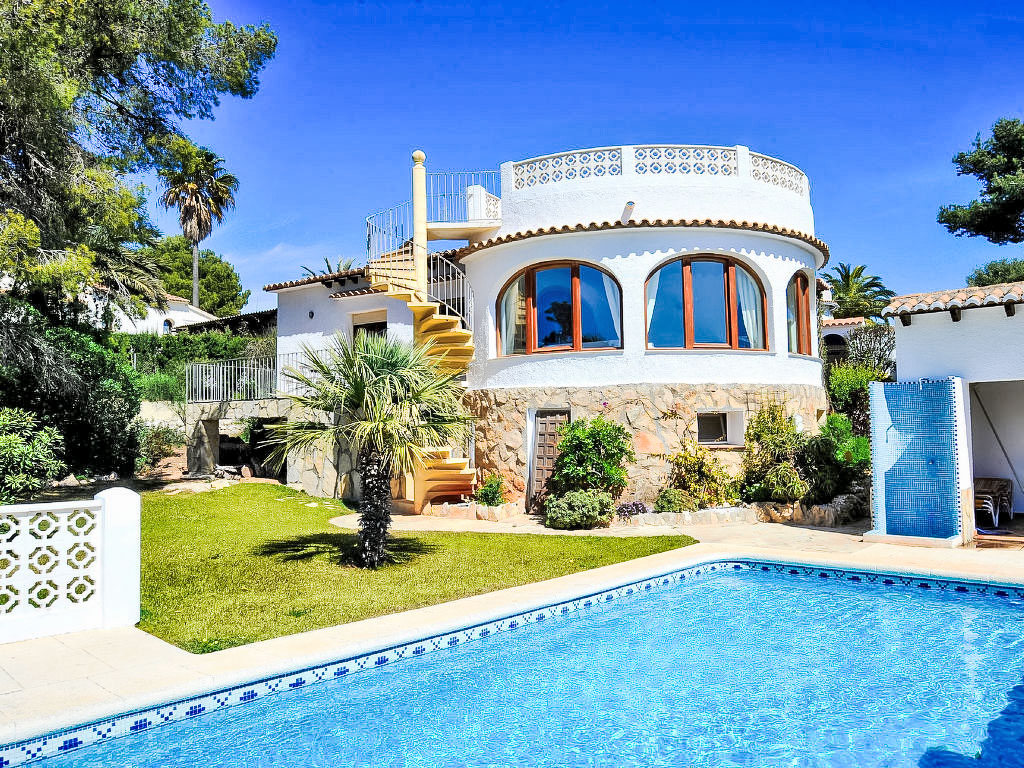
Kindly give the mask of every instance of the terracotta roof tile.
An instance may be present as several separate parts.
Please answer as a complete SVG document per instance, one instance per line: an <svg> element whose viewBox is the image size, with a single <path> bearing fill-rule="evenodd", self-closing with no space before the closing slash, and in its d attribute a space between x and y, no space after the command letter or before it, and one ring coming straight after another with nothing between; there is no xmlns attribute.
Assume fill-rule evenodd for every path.
<svg viewBox="0 0 1024 768"><path fill-rule="evenodd" d="M344 298L354 296L369 295L377 293L382 293L385 291L369 286L357 288L337 292L330 295L329 298L336 299Z"/></svg>
<svg viewBox="0 0 1024 768"><path fill-rule="evenodd" d="M821 322L822 327L833 327L856 326L865 325L867 320L863 317L837 318L823 318Z"/></svg>
<svg viewBox="0 0 1024 768"><path fill-rule="evenodd" d="M363 267L326 274L322 274L297 280L273 284L264 286L264 290L270 292L295 287L317 283L325 283L336 279L358 277L363 276L365 271Z"/></svg>
<svg viewBox="0 0 1024 768"><path fill-rule="evenodd" d="M753 222L743 222L706 219L702 220L692 219L686 220L660 219L652 220L644 219L623 223L622 221L569 225L522 231L466 246L447 253L459 258L486 248L540 236L581 232L650 227L683 227L728 229L764 232L794 239L809 244L823 254L824 264L829 260L829 250L827 244L812 236L787 228Z"/></svg>
<svg viewBox="0 0 1024 768"><path fill-rule="evenodd" d="M1009 304L1024 303L1024 281L976 287L966 287L954 289L912 294L895 297L883 311L883 316L905 315L944 311L954 308L964 309L985 306L998 306Z"/></svg>

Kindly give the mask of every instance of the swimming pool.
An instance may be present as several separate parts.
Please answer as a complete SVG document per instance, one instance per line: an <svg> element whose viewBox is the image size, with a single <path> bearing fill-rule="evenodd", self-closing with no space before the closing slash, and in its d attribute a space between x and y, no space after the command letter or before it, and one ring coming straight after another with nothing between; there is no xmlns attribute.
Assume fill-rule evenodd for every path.
<svg viewBox="0 0 1024 768"><path fill-rule="evenodd" d="M244 702L248 688L256 699L240 706L173 705L184 720L159 726L160 712L129 716L147 724L124 738L112 738L35 763L46 768L84 766L528 766L984 766L986 761L1024 733L1012 708L1024 698L1024 589L746 561L695 567L664 577L362 659L306 671L280 680L275 693L250 684L220 695ZM40 756L76 736L54 734Z"/></svg>

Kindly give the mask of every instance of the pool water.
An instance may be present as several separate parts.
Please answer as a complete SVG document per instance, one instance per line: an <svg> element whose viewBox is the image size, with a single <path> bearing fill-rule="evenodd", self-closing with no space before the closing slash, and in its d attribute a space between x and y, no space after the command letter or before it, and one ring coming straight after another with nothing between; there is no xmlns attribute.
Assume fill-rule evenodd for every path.
<svg viewBox="0 0 1024 768"><path fill-rule="evenodd" d="M93 746L45 761L45 766L203 766L332 766L854 766L858 767L1019 765L994 748L986 730L1016 696L1024 673L1024 601L1010 597L982 596L745 570L706 574L649 592L443 650Z"/></svg>

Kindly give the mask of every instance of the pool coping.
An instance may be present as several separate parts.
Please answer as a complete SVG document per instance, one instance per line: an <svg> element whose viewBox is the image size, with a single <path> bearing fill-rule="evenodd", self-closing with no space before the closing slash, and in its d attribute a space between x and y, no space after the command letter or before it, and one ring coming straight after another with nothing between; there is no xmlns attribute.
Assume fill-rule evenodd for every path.
<svg viewBox="0 0 1024 768"><path fill-rule="evenodd" d="M260 698L286 684L293 688L328 678L326 669L316 680L305 681L301 676L319 668L357 663L357 659L381 654L388 664L403 657L388 655L396 649L474 630L523 615L605 594L695 568L736 561L752 561L781 567L800 566L852 572L871 573L1024 590L1024 557L993 579L993 561L981 568L959 567L948 551L915 550L912 555L904 548L878 544L850 553L796 551L709 544L697 544L643 558L405 612L256 643L201 656L179 652L192 660L196 675L185 683L162 687L95 705L68 707L47 717L26 718L0 727L0 765L21 765L50 756L57 741L72 743L70 750L94 742L78 743L75 734L108 720L120 722L122 731L128 718L150 714L149 710L174 708L195 699L209 698L210 708L240 705L219 701L239 687L250 688L278 678L291 677L298 685L279 680L276 687L252 698ZM20 760L14 751L39 740L50 749ZM197 712L173 713L164 722L179 721L208 710L205 706ZM113 722L104 737L118 736ZM370 658L364 658L358 669L369 667ZM129 730L143 730L157 721ZM898 553L905 566L893 561Z"/></svg>

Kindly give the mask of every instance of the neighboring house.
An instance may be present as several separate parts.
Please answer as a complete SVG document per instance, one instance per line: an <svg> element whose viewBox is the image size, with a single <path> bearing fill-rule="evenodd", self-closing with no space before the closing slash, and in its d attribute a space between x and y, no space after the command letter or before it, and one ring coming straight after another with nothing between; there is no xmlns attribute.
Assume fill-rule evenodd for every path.
<svg viewBox="0 0 1024 768"><path fill-rule="evenodd" d="M1024 512L1024 337L1024 309L1016 309L1024 303L1024 282L1019 282L906 295L894 298L882 315L900 321L894 323L896 343L895 358L900 382L907 382L912 391L918 381L959 376L964 390L954 403L952 417L962 421L965 441L952 432L939 436L960 451L969 476L960 480L965 487L973 487L975 478L1001 478L1012 483L1012 508L1018 513ZM973 507L967 505L964 513L971 518L965 526L967 540L973 535ZM994 522L985 514L977 519L978 526L989 527ZM1005 509L999 525L1011 523ZM925 486L931 483L930 477L920 479ZM937 464L934 454L929 459L931 465ZM912 407L921 408L920 398Z"/></svg>
<svg viewBox="0 0 1024 768"><path fill-rule="evenodd" d="M117 308L113 308L115 330L128 333L151 333L162 335L173 332L180 327L194 323L215 320L216 316L193 305L187 299L166 293L167 308L163 310L148 306L145 317L139 318L132 318Z"/></svg>
<svg viewBox="0 0 1024 768"><path fill-rule="evenodd" d="M857 328L866 327L867 323L865 317L835 318L824 314L821 320L821 334L824 347L826 361L830 363L846 360L848 356L848 346L850 334Z"/></svg>
<svg viewBox="0 0 1024 768"><path fill-rule="evenodd" d="M210 331L219 331L239 334L262 335L276 335L277 319L277 308L212 318L214 319L190 323L182 329L189 333L202 333Z"/></svg>
<svg viewBox="0 0 1024 768"><path fill-rule="evenodd" d="M464 459L444 448L398 492L415 508L470 492L477 474L500 473L516 498L530 498L540 491L552 468L558 427L567 420L603 414L626 425L633 435L639 460L630 469L631 493L650 500L666 480L665 454L694 439L715 450L730 468L739 465L746 421L768 398L781 401L803 429L810 429L827 409L818 346L816 273L828 260L828 247L815 237L808 179L798 168L739 146L639 145L572 151L503 164L498 172L426 173L421 152L414 153L412 200L367 218L368 267L266 286L278 296L278 371L299 359L302 345L321 346L337 331L349 335L361 328L409 340L433 339L437 356L465 377L468 405L478 419L474 442ZM226 405L233 393L199 391L224 371L210 366L192 387L195 468L213 460L213 420L237 413L268 418L285 418L288 407L265 386L260 406ZM333 461L347 478L333 479L329 459L291 460L288 477L320 492L354 493L348 456ZM465 241L462 247L431 253L428 241ZM278 374L277 391L289 384Z"/></svg>

